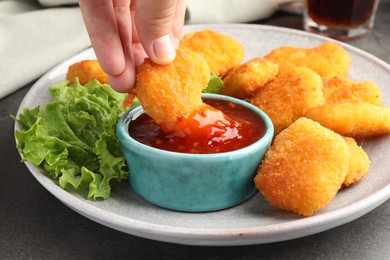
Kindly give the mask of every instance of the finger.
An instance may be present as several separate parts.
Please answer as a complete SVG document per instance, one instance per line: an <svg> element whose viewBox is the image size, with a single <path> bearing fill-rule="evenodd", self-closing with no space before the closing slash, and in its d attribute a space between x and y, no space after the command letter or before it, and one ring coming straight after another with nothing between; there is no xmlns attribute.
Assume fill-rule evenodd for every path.
<svg viewBox="0 0 390 260"><path fill-rule="evenodd" d="M135 66L137 67L141 65L147 55L140 41L138 34L137 29L135 25L134 19L135 15L135 10L136 2L138 1L132 0L131 5L131 14L133 19L132 20L132 38L133 46L134 58Z"/></svg>
<svg viewBox="0 0 390 260"><path fill-rule="evenodd" d="M186 1L184 0L178 0L176 6L175 12L172 23L172 32L174 39L174 45L175 49L177 49L181 36L184 23L186 7Z"/></svg>
<svg viewBox="0 0 390 260"><path fill-rule="evenodd" d="M132 35L132 39L133 43L140 43L140 42L137 30L135 23L135 11L137 0L132 0L131 3L130 7L131 15L133 19L132 20L132 30L133 34Z"/></svg>
<svg viewBox="0 0 390 260"><path fill-rule="evenodd" d="M82 12L85 25L87 30L96 55L103 70L110 75L117 75L123 72L125 65L125 60L121 42L116 25L116 20L112 2L107 0L79 0L80 8Z"/></svg>
<svg viewBox="0 0 390 260"><path fill-rule="evenodd" d="M109 75L108 78L109 83L112 88L118 92L124 93L128 93L134 86L135 84L135 80L134 71L132 70L124 70L121 74L117 75Z"/></svg>
<svg viewBox="0 0 390 260"><path fill-rule="evenodd" d="M132 43L132 19L130 9L131 0L113 0L113 7L115 15L116 20L116 24L118 32L121 42L123 50L124 56L124 68L122 72L114 75L110 75L109 80L110 84L116 91L123 92L128 92L135 84L135 70L134 55Z"/></svg>
<svg viewBox="0 0 390 260"><path fill-rule="evenodd" d="M175 56L175 50L173 40L172 24L176 10L176 6L177 0L166 0L162 1L148 0L143 0L141 1L137 1L135 8L135 23L140 40L145 51L149 57L155 62L159 64L165 64L171 62Z"/></svg>

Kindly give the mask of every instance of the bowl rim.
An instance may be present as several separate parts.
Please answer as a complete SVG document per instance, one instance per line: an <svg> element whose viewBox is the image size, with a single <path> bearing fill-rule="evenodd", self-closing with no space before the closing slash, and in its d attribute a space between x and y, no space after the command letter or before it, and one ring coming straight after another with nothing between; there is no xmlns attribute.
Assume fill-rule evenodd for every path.
<svg viewBox="0 0 390 260"><path fill-rule="evenodd" d="M257 107L244 100L220 94L202 93L202 99L210 99L228 101L245 107L256 113L263 121L265 125L265 133L260 139L253 143L242 148L231 151L219 153L199 154L177 152L160 149L140 143L129 135L128 130L128 125L131 120L130 115L136 113L144 113L142 106L139 104L127 110L119 119L116 129L118 138L122 144L125 143L129 143L137 148L141 148L148 152L158 153L157 155L182 157L189 158L200 158L204 159L207 158L214 159L219 157L234 156L247 156L249 152L256 150L256 149L270 144L274 136L274 129L272 121L266 113Z"/></svg>

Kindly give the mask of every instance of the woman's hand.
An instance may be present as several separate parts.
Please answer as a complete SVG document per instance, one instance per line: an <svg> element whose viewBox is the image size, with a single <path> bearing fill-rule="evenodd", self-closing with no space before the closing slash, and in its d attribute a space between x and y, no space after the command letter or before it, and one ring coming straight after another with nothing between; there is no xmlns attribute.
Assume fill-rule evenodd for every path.
<svg viewBox="0 0 390 260"><path fill-rule="evenodd" d="M171 62L175 57L175 53L184 23L185 9L185 0L79 0L79 3L90 39L98 60L102 68L109 76L110 85L117 91L122 92L128 92L135 84L136 67L141 64L146 56L156 63L161 64L165 64Z"/></svg>

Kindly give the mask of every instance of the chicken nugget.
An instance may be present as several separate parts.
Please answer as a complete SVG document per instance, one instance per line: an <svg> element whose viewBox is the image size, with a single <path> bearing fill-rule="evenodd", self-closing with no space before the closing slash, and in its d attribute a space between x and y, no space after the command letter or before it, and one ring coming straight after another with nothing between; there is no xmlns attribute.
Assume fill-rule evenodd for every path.
<svg viewBox="0 0 390 260"><path fill-rule="evenodd" d="M324 88L323 90L326 101L326 103L335 103L343 101L358 102L365 102L370 103L376 105L381 105L382 93L380 89L374 82L368 81L355 82L355 81L340 77L332 77L328 78L323 78Z"/></svg>
<svg viewBox="0 0 390 260"><path fill-rule="evenodd" d="M137 96L145 111L159 125L166 129L171 129L176 125L179 118L188 116L202 105L201 92L207 85L210 78L210 71L206 61L201 55L193 51L184 49L177 49L176 57L172 63L165 65L160 65L153 63L148 57L138 69L136 79L136 90Z"/></svg>
<svg viewBox="0 0 390 260"><path fill-rule="evenodd" d="M66 75L66 79L72 84L73 84L75 78L78 77L80 84L83 85L87 84L87 83L96 79L97 80L102 84L107 84L108 82L108 75L104 72L99 63L97 60L83 60L73 64L68 67L68 70Z"/></svg>
<svg viewBox="0 0 390 260"><path fill-rule="evenodd" d="M354 184L359 181L365 176L368 171L370 163L368 156L365 152L362 147L358 145L356 141L352 138L348 137L344 137L348 148L351 155L348 170L345 178L343 183L343 187L347 187Z"/></svg>
<svg viewBox="0 0 390 260"><path fill-rule="evenodd" d="M296 120L304 115L308 109L322 105L325 101L322 90L322 81L318 74L307 68L301 67L293 67L289 72L279 73L277 77L263 87L257 90L252 97L248 99L249 102L263 110L272 120L274 127L275 135L287 127Z"/></svg>
<svg viewBox="0 0 390 260"><path fill-rule="evenodd" d="M188 48L201 54L206 60L209 66L210 71L222 77L224 76L226 72L238 65L244 60L244 49L241 43L229 36L214 31L209 29L205 29L200 31L188 33L184 35L179 44L179 48Z"/></svg>
<svg viewBox="0 0 390 260"><path fill-rule="evenodd" d="M265 56L265 58L280 65L279 69L282 71L290 70L291 67L300 66L310 68L322 77L332 77L336 76L347 77L350 66L351 59L342 47L334 43L327 42L312 48L302 48L290 46L282 47L275 49Z"/></svg>
<svg viewBox="0 0 390 260"><path fill-rule="evenodd" d="M327 104L308 110L305 116L318 122L322 125L344 136L359 138L378 136L390 133L390 107L382 107L367 103L339 102L340 103Z"/></svg>
<svg viewBox="0 0 390 260"><path fill-rule="evenodd" d="M277 136L262 162L254 179L255 185L270 204L282 210L296 213L303 216L309 216L329 203L335 197L343 182L347 173L350 154L345 141L341 136L313 121L306 118L300 118L283 131Z"/></svg>
<svg viewBox="0 0 390 260"><path fill-rule="evenodd" d="M224 86L220 91L220 93L226 95L244 99L251 95L259 88L263 87L267 83L277 76L279 70L278 65L267 60L259 57L248 61L237 67L233 69L223 78Z"/></svg>

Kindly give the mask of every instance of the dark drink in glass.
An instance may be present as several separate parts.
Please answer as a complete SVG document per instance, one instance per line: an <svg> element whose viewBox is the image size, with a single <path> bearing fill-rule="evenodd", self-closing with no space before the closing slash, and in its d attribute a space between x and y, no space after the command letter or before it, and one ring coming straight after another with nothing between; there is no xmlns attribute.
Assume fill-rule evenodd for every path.
<svg viewBox="0 0 390 260"><path fill-rule="evenodd" d="M335 38L346 40L358 37L367 33L371 30L373 26L375 13L379 0L306 0L306 8L304 18L304 26L307 31L323 34Z"/></svg>

